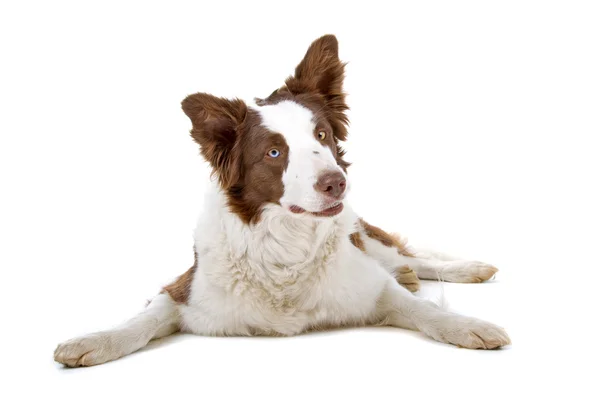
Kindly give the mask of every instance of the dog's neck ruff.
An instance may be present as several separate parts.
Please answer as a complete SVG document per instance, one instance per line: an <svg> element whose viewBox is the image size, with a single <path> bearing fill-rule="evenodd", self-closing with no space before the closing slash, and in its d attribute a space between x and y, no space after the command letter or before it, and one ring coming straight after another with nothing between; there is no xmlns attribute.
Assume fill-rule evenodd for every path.
<svg viewBox="0 0 600 400"><path fill-rule="evenodd" d="M220 189L214 187L209 199L212 213L201 218L196 235L196 250L200 253L212 253L219 258L225 257L229 263L239 265L243 264L266 273L270 270L284 270L292 276L329 263L330 259L339 248L342 238L346 238L354 229L355 217L348 206L337 218L318 218L294 215L277 205L267 205L262 211L260 220L252 224L246 224L234 213L228 209L226 197Z"/></svg>

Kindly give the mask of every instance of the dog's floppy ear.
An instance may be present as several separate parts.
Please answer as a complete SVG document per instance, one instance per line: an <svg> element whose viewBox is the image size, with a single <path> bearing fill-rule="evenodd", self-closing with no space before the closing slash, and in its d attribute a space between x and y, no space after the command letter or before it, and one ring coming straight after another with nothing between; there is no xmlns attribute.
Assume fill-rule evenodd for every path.
<svg viewBox="0 0 600 400"><path fill-rule="evenodd" d="M213 169L213 173L217 175L220 183L224 189L228 189L241 178L241 154L238 143L239 127L244 120L247 112L246 104L242 100L236 99L230 100L203 93L198 93L189 96L182 101L182 109L192 122L191 136L200 146L202 154L211 165Z"/></svg>
<svg viewBox="0 0 600 400"><path fill-rule="evenodd" d="M345 63L341 62L338 56L338 41L334 35L326 35L312 42L303 59L296 68L294 76L290 76L286 81L286 89L294 94L307 93L319 93L324 99L330 114L329 119L334 126L334 132L337 140L345 140L347 136L346 126L348 121L345 111L349 110L345 102L345 94L343 90L344 71Z"/></svg>

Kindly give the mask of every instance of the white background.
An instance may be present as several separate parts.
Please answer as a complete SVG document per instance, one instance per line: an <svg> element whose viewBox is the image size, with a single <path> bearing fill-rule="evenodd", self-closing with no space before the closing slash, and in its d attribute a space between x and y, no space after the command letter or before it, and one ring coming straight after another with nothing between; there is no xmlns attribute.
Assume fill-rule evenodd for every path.
<svg viewBox="0 0 600 400"><path fill-rule="evenodd" d="M0 9L0 247L2 327L1 398L149 399L154 398L374 398L545 398L548 394L580 399L597 397L597 360L598 272L600 88L600 15L597 1L395 2L313 3L309 1L230 4L224 1L168 2L2 2ZM501 269L494 282L478 285L443 285L451 309L504 325L514 344L501 351L471 351L438 344L414 332L383 328L345 330L283 339L174 337L119 361L88 369L65 369L51 360L56 344L73 336L109 327L133 315L165 284L192 265L192 232L209 172L188 134L191 125L180 109L180 101L191 92L203 91L223 96L266 96L291 73L313 39L334 32L340 41L340 57L346 61L351 123L348 151L353 205L368 221L437 249L493 263ZM426 284L421 296L438 297L441 284Z"/></svg>

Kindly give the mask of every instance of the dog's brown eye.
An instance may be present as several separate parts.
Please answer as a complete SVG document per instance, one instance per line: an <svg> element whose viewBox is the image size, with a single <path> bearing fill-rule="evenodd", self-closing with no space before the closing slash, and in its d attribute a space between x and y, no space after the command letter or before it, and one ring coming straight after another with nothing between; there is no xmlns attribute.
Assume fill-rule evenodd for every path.
<svg viewBox="0 0 600 400"><path fill-rule="evenodd" d="M324 140L325 140L326 136L326 132L323 131L319 131L318 133L318 137L321 141Z"/></svg>

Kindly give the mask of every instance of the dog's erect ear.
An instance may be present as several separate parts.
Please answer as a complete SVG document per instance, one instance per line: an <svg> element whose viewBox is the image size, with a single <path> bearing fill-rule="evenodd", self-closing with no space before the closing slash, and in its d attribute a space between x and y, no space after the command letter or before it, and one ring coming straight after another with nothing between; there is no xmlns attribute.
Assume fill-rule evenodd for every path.
<svg viewBox="0 0 600 400"><path fill-rule="evenodd" d="M303 59L296 68L294 76L289 78L286 84L292 82L312 89L327 97L332 96L341 95L344 75L344 64L339 60L338 53L338 41L334 35L326 35L312 42Z"/></svg>
<svg viewBox="0 0 600 400"><path fill-rule="evenodd" d="M286 81L286 89L295 94L315 92L323 96L330 112L330 121L334 125L334 132L337 139L345 141L347 134L346 127L348 120L345 114L348 108L345 102L345 95L343 91L344 69L345 63L341 62L338 56L338 41L334 35L326 35L312 42L303 59L296 68L294 76L290 76Z"/></svg>
<svg viewBox="0 0 600 400"><path fill-rule="evenodd" d="M239 128L245 118L247 111L246 103L238 99L230 100L203 93L198 93L188 96L182 103L182 109L192 122L191 136L200 146L202 154L211 165L223 188L228 189L241 178L241 152L237 145L238 141Z"/></svg>

